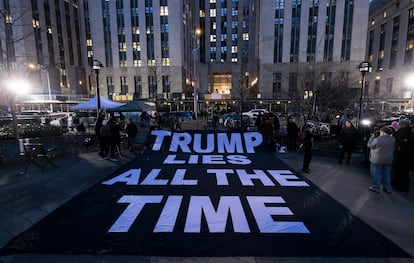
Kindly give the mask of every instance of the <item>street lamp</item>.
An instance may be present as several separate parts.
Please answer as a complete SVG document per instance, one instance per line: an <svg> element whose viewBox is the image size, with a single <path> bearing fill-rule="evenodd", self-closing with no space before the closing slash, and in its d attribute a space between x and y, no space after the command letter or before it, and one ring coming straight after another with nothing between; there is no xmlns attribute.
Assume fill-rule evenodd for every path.
<svg viewBox="0 0 414 263"><path fill-rule="evenodd" d="M195 29L194 34L194 40L192 53L193 57L193 79L194 97L194 114L196 119L197 117L197 94L196 83L197 79L196 72L196 63L198 51L200 46L199 45L198 36L202 35L201 34L201 30L199 29Z"/></svg>
<svg viewBox="0 0 414 263"><path fill-rule="evenodd" d="M100 95L99 78L99 73L101 69L103 66L102 62L99 62L101 61L95 59L94 61L93 59L93 69L95 73L96 81L96 87L97 105L97 117L101 116L100 115L101 106L100 103Z"/></svg>
<svg viewBox="0 0 414 263"><path fill-rule="evenodd" d="M361 73L362 77L361 89L360 94L359 103L358 122L358 128L359 126L359 122L361 121L362 113L362 103L363 93L365 86L365 84L366 74L371 71L372 68L369 63L370 62L364 61L360 63L358 68Z"/></svg>

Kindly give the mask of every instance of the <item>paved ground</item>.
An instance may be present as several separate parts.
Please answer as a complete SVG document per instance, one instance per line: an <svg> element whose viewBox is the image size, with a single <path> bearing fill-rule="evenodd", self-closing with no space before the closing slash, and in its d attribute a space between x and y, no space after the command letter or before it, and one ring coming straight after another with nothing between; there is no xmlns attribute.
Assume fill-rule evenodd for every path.
<svg viewBox="0 0 414 263"><path fill-rule="evenodd" d="M122 165L130 161L134 157L125 151L125 155L117 163L101 159L96 152L62 156L55 159L58 169L49 166L43 175L37 167L31 167L27 176L20 173L24 170L24 165L16 165L12 167L0 167L0 247L4 247L10 239L26 229L77 194L99 181ZM406 193L394 192L390 194L377 194L367 190L370 183L369 171L360 163L360 155L356 154L351 165L343 164L339 165L334 158L315 156L311 164L312 172L306 176L319 187L349 209L354 214L362 219L414 257L414 184L411 185L412 192ZM4 257L0 257L0 262L132 262L270 262L414 262L414 259L321 258L265 258L253 257L231 258L183 258L117 255L55 255L33 254L18 254ZM301 170L302 155L295 153L274 154L294 169Z"/></svg>

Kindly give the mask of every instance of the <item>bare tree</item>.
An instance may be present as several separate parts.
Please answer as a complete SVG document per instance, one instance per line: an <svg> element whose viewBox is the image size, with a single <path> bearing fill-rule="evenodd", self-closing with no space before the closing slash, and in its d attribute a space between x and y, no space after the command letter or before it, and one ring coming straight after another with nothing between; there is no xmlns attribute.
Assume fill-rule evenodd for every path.
<svg viewBox="0 0 414 263"><path fill-rule="evenodd" d="M21 23L23 19L27 14L29 10L20 8L16 9L13 9L9 6L8 1L5 1L4 9L0 9L0 15L3 22L4 23L0 23L0 32L3 31L1 35L0 43L0 61L3 65L3 79L10 79L14 75L18 75L18 68L16 63L16 59L17 55L15 51L15 45L29 37L33 32L28 33L17 36L13 34L14 28L20 27L24 27L25 25ZM8 105L11 110L12 117L13 121L13 131L15 139L19 139L19 133L17 123L17 119L15 105L15 94L9 90L5 97ZM7 88L4 80L3 83L3 91L6 92ZM19 54L19 56L23 56L25 54ZM1 43L5 43L4 47Z"/></svg>

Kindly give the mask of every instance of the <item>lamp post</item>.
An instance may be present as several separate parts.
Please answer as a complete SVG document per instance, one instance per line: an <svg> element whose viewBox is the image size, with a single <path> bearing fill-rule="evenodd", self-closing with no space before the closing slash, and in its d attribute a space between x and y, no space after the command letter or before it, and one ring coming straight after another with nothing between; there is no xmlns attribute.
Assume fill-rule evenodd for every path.
<svg viewBox="0 0 414 263"><path fill-rule="evenodd" d="M97 105L97 117L99 117L101 108L100 101L100 95L99 78L99 73L101 69L103 66L102 62L99 62L101 61L95 59L94 61L93 59L93 69L95 73L96 81L96 87Z"/></svg>
<svg viewBox="0 0 414 263"><path fill-rule="evenodd" d="M194 34L194 40L192 53L193 57L193 85L194 91L193 89L194 95L194 114L196 119L197 117L197 110L198 112L197 105L197 94L196 83L197 79L196 72L196 64L197 56L199 48L198 37L201 33L201 30L199 29L195 29Z"/></svg>
<svg viewBox="0 0 414 263"><path fill-rule="evenodd" d="M371 67L369 63L369 62L364 61L359 64L359 71L361 72L362 78L361 88L359 102L358 122L358 128L361 121L362 113L362 101L365 84L366 74L371 71Z"/></svg>
<svg viewBox="0 0 414 263"><path fill-rule="evenodd" d="M41 71L46 73L47 80L48 94L48 98L50 103L49 108L50 108L50 112L54 113L53 112L52 96L51 93L51 86L50 81L49 68L45 67L42 65L40 65L40 69Z"/></svg>

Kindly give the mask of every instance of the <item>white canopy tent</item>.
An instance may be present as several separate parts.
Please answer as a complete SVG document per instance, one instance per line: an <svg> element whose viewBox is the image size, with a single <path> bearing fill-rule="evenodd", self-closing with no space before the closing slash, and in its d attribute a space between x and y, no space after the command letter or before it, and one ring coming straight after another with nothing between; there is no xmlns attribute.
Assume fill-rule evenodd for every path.
<svg viewBox="0 0 414 263"><path fill-rule="evenodd" d="M97 108L97 98L96 96L91 99L87 101L76 105L71 107L72 110L96 110ZM100 96L100 105L101 109L110 109L119 107L124 105L124 103L120 103L109 100L102 96Z"/></svg>

